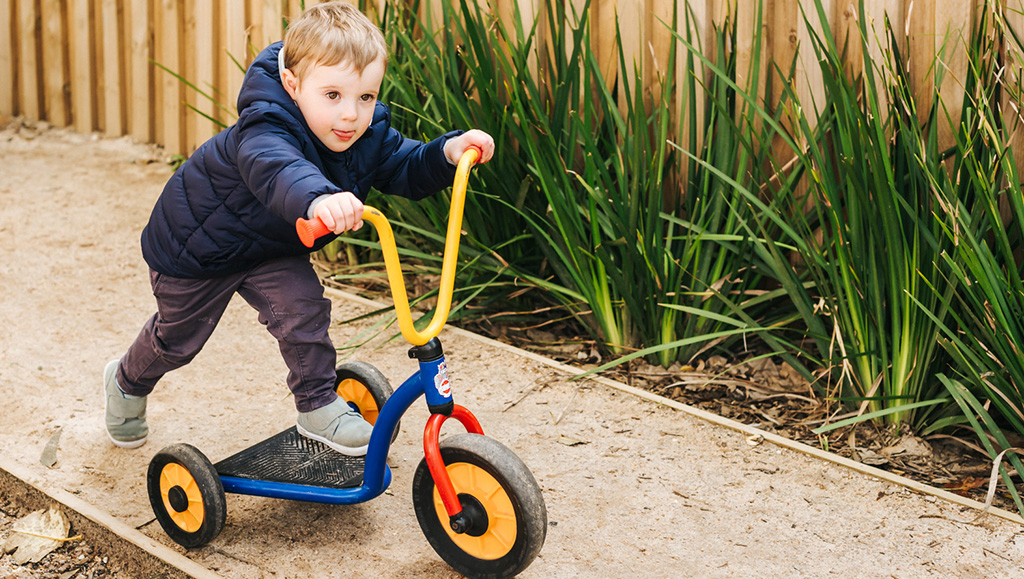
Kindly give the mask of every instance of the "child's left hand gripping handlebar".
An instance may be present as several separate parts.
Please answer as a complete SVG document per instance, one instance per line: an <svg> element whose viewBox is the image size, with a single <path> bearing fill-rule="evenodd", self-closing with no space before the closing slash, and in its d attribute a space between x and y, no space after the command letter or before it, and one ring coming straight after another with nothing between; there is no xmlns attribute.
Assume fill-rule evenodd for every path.
<svg viewBox="0 0 1024 579"><path fill-rule="evenodd" d="M454 281L469 171L481 156L481 150L472 146L465 151L459 162L454 181L438 299L434 315L429 325L421 332L416 330L413 323L393 233L387 218L376 208L364 205L363 220L371 223L377 230L395 305L395 309L402 334L412 345L422 345L438 335L446 322L449 313L454 286ZM295 224L300 239L306 247L312 247L316 239L332 232L318 217L308 220L299 218Z"/></svg>

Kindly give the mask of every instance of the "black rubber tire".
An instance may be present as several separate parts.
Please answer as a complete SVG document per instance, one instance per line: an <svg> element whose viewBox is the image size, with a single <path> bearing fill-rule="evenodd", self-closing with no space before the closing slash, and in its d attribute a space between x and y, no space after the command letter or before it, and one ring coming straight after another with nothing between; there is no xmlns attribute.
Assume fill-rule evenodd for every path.
<svg viewBox="0 0 1024 579"><path fill-rule="evenodd" d="M197 448L186 444L175 444L162 449L150 462L147 474L147 483L149 499L157 520L170 538L183 547L191 549L201 547L214 540L223 529L226 517L226 497L221 480L213 465ZM170 491L178 497L190 496L188 505L180 509L173 506L173 499L166 498L161 489L161 480L164 475L169 476ZM188 524L181 521L192 514L199 524L198 528L190 529ZM179 479L185 479L184 486L173 482L183 482Z"/></svg>
<svg viewBox="0 0 1024 579"><path fill-rule="evenodd" d="M516 538L504 554L493 558L481 558L459 546L452 538L447 514L443 510L439 513L434 501L435 486L425 460L421 461L413 480L413 501L416 514L422 530L428 541L441 558L457 571L471 578L507 578L518 574L531 564L540 552L546 537L547 521L546 507L539 487L531 472L513 452L495 440L478 434L465 433L452 436L441 442L441 454L446 466L451 470L453 466L464 463L484 471L498 483L510 502L515 518ZM473 492L485 490L455 486L464 507L477 499ZM491 519L493 515L485 505L487 529L477 529L477 533L492 533Z"/></svg>
<svg viewBox="0 0 1024 579"><path fill-rule="evenodd" d="M339 395L351 404L359 405L359 401L350 400L342 391L342 383L346 380L354 380L369 393L376 407L370 409L359 406L358 411L370 424L375 424L377 413L392 394L393 390L387 378L373 365L359 361L351 361L340 364L336 369L337 377L334 387ZM396 425L391 437L391 442L394 442L400 429L400 421Z"/></svg>

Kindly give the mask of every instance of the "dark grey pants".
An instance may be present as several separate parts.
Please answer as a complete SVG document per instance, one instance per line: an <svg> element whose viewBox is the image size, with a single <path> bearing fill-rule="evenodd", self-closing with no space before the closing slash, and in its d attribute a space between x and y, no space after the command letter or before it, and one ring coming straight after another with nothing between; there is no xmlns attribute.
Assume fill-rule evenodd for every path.
<svg viewBox="0 0 1024 579"><path fill-rule="evenodd" d="M151 271L150 276L158 311L145 325L121 361L117 375L119 384L128 395L147 396L164 374L187 364L198 354L213 332L233 295L237 293L259 312L259 320L277 340L289 371L287 383L293 393L298 411L305 412L327 405L337 397L334 391L336 352L328 334L331 320L331 302L323 296L323 287L306 255L267 261L246 272L213 279L190 279L176 278Z"/></svg>

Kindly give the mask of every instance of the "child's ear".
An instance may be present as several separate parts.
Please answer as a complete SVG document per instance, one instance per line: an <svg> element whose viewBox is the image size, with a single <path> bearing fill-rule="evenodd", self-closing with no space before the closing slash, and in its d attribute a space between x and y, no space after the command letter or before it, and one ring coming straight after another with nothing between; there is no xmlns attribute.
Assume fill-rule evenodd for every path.
<svg viewBox="0 0 1024 579"><path fill-rule="evenodd" d="M299 83L297 78L290 69L285 68L281 72L282 83L285 89L294 101L295 99Z"/></svg>

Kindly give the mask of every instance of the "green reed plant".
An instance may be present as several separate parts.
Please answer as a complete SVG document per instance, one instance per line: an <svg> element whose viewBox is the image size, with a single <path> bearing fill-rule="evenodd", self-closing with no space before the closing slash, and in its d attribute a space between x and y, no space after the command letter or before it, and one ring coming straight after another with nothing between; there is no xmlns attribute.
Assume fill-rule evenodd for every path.
<svg viewBox="0 0 1024 579"><path fill-rule="evenodd" d="M734 48L737 44L736 20L731 17L713 30L714 59L702 56L706 52L693 35L675 35L679 46L685 49L685 89L688 107L683 110L691 120L698 118L698 110L703 107L705 123L678 135L678 142L669 142L693 176L685 182L674 215L661 214L675 229L667 237L674 242L665 252L677 258L683 289L674 300L664 300L663 306L688 313L677 336L706 336L732 326L754 332L773 353L780 355L810 379L810 373L792 353L799 349L784 338L790 324L799 318L784 303L785 290L763 290L769 283L764 272L771 271L757 251L756 239L747 235L744 224L755 218L753 206L746 202L743 190L752 190L771 180L768 143L772 142L779 124L761 122L758 103L765 99L771 85L761 84L761 6L755 7L753 50L747 71L738 69ZM761 232L773 239L779 234L771 226ZM692 13L688 11L684 30L690 31ZM742 87L735 82L740 77L747 79ZM704 147L697 147L697 138L704 138ZM696 342L704 351L708 341ZM707 97L699 98L698 90L702 90ZM704 75L697 74L701 68L708 70Z"/></svg>
<svg viewBox="0 0 1024 579"><path fill-rule="evenodd" d="M936 318L941 321L947 313L939 293L921 279L937 272L939 257L951 246L933 217L934 206L929 183L946 170L937 147L938 122L934 107L927 123L919 124L917 106L893 30L885 20L888 49L884 63L863 62L862 93L845 72L843 56L827 26L812 42L822 73L826 96L818 125L811 131L805 118L800 120L802 132L813 136L808 142L807 173L812 200L809 211L791 212L813 253L800 252L831 321L829 359L837 362L839 395L851 401L867 401L870 410L892 409L932 400L936 406L909 408L886 415L886 422L922 424L943 402L933 374L947 362L936 345ZM862 54L868 55L871 40L861 2L859 32ZM825 14L818 3L819 18L826 23ZM823 241L818 245L813 240L819 233Z"/></svg>
<svg viewBox="0 0 1024 579"><path fill-rule="evenodd" d="M1001 44L1012 43L1019 52L1022 47L999 10L983 9L971 47L962 119L955 139L958 153L951 178L940 174L933 184L937 203L941 207L945 234L953 248L942 256L946 269L932 282L952 288L946 301L951 322L943 325L943 345L955 359L955 370L995 405L998 415L1019 434L1024 437L1024 358L1020 357L1024 340L1024 275L1022 255L1024 248L1024 194L1010 138L1022 119L999 105L1005 96L1011 103L1022 103L1020 88L1002 78Z"/></svg>
<svg viewBox="0 0 1024 579"><path fill-rule="evenodd" d="M982 8L970 43L963 112L958 128L951 175L936 174L932 186L944 236L952 247L940 257L944 267L939 276L925 281L942 288L943 304L950 312L945 319L935 318L942 335L940 342L953 359L953 368L938 377L963 413L928 427L932 430L959 425L969 425L992 458L1011 445L1007 432L1024 437L1024 309L1024 190L1010 138L1022 122L1018 112L1023 93L1005 68L1004 52L1021 54L1024 49L1017 33L1007 24L1003 10L987 4ZM1024 511L1024 507L1006 469L1001 467L1003 478L1019 510ZM1008 460L1019 473L1024 473L1024 462L1011 453Z"/></svg>
<svg viewBox="0 0 1024 579"><path fill-rule="evenodd" d="M588 4L580 15L566 14L561 3L548 4L545 16L551 25L549 44L539 50L538 78L522 77L530 63L532 38L519 28L515 37L529 39L523 50L504 63L503 76L516 79L509 94L509 107L518 121L512 128L521 153L528 161L529 195L545 200L543 208L526 213L532 232L562 285L581 296L590 313L578 312L594 336L614 353L636 346L658 318L644 315L657 294L653 285L657 271L648 270L645 258L638 250L653 237L662 238L655 230L661 206L663 147L652 150L647 130L663 136L668 119L666 115L637 116L643 97L623 83L624 116L608 89L589 47Z"/></svg>
<svg viewBox="0 0 1024 579"><path fill-rule="evenodd" d="M945 170L937 153L934 126L920 125L902 61L890 41L884 64L864 60L862 74L852 79L821 2L815 2L816 15L823 24L821 34L811 34L811 46L821 71L825 99L821 102L803 102L786 82L775 114L760 110L762 121L773 128L795 158L792 171L780 174L780 183L765 197L749 187L738 186L757 213L744 223L766 267L785 290L806 331L805 353L823 362L825 381L820 388L855 408L859 405L890 422L921 421L944 402L933 376L942 363L936 343L937 322L918 305L942 319L945 314L939 294L921 280L919 272L934 272L937 260L948 244L934 220L929 189L932 174ZM863 55L872 53L862 5L858 33L848 40L861 44ZM781 124L779 111L787 110L793 124L791 133ZM777 159L773 166L782 167L784 159ZM777 69L781 81L789 76ZM744 97L756 107L756 100Z"/></svg>

